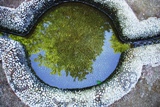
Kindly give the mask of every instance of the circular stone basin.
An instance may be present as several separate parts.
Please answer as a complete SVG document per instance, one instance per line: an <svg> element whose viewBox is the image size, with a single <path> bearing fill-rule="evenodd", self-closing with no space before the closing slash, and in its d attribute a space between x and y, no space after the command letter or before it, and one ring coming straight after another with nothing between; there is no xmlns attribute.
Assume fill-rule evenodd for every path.
<svg viewBox="0 0 160 107"><path fill-rule="evenodd" d="M83 88L88 87L99 84L111 75L115 69L119 61L120 53L128 47L128 45L121 44L116 37L111 26L110 21L107 16L98 10L94 8L84 4L78 3L65 3L60 5L49 10L39 21L32 34L28 38L23 38L12 36L10 37L19 41L25 45L32 67L36 74L41 80L50 85L55 87L67 89Z"/></svg>

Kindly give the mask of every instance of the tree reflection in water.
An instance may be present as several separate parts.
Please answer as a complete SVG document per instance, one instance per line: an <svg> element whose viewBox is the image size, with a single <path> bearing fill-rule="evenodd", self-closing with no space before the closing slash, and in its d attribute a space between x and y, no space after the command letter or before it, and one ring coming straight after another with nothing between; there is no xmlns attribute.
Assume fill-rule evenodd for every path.
<svg viewBox="0 0 160 107"><path fill-rule="evenodd" d="M32 34L32 35L26 38L16 37L11 36L11 39L12 38L19 41L23 44L25 45L26 49L28 52L29 56L33 56L31 55L36 54L39 56L34 59L34 61L39 63L39 66L44 66L50 69L51 70L51 74L57 74L60 76L62 71L65 71L66 76L70 75L74 80L78 79L80 81L86 79L86 75L93 72L93 66L92 66L97 57L102 53L105 39L104 32L113 32L111 27L109 21L105 15L98 11L98 10L86 5L77 3L66 3L50 10L44 15L43 16ZM115 38L113 38L110 40L112 44L113 43ZM117 47L112 45L112 47L116 48ZM129 48L126 45L125 48Z"/></svg>

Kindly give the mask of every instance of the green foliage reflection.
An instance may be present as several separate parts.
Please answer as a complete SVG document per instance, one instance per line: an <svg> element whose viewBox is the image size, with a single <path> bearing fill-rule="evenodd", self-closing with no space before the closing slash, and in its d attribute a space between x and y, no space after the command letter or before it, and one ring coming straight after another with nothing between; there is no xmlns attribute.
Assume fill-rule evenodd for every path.
<svg viewBox="0 0 160 107"><path fill-rule="evenodd" d="M58 7L51 10L44 15L41 20L36 27L35 30L32 35L27 38L18 37L12 36L10 37L12 38L19 41L26 46L26 50L27 50L30 57L33 54L39 53L39 52L44 50L45 54L44 56L40 54L39 54L38 58L35 59L35 61L40 63L40 66L45 66L51 69L52 70L51 74L56 74L61 75L61 71L64 69L67 75L71 75L74 79L75 81L76 77L80 81L84 79L86 75L92 72L92 66L93 62L96 58L102 52L102 48L104 41L104 30L111 31L111 27L106 16L105 16L97 10L88 6L81 4L73 3L69 3L71 4L64 4ZM112 39L111 42L113 42Z"/></svg>
<svg viewBox="0 0 160 107"><path fill-rule="evenodd" d="M115 34L113 34L110 40L111 44L111 46L114 50L115 53L120 53L125 51L130 48L130 45L129 44L125 44L118 40L118 39Z"/></svg>

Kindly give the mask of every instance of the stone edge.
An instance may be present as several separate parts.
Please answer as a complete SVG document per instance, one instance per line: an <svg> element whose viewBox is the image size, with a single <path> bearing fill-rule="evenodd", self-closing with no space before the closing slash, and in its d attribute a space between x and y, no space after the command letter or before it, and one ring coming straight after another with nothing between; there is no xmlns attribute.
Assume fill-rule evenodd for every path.
<svg viewBox="0 0 160 107"><path fill-rule="evenodd" d="M139 21L135 15L132 10L126 2L125 0L32 0L30 1L21 3L21 5L15 9L13 9L5 7L0 6L0 27L2 31L6 32L6 30L10 32L7 33L11 33L19 35L24 36L29 33L41 15L48 10L48 9L64 2L80 2L91 5L101 10L108 15L111 19L118 34L123 41L127 42L136 40L149 38L153 37L157 37L160 33L160 18L152 17L146 20L140 21Z"/></svg>
<svg viewBox="0 0 160 107"><path fill-rule="evenodd" d="M103 106L107 106L111 104L115 101L118 100L126 94L134 87L138 80L141 75L142 67L144 65L157 63L160 59L160 54L158 54L160 50L160 44L141 47L131 49L123 53L122 52L121 60L113 76L110 80L107 80L100 85L92 87L88 89L78 90L64 90L51 87L43 83L35 77L27 63L23 46L19 43L15 41L5 37L1 37L0 40L0 44L2 48L1 47L0 52L2 63L2 67L6 75L8 82L12 89L19 98L26 104L32 107L38 106L38 107L61 106L69 106L69 107L77 105L78 106L91 106L96 107Z"/></svg>

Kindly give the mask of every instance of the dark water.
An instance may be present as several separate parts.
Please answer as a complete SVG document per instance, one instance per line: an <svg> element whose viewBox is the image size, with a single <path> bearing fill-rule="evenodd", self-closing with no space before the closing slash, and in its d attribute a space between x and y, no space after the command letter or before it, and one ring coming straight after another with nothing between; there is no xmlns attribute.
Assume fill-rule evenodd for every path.
<svg viewBox="0 0 160 107"><path fill-rule="evenodd" d="M16 40L22 43L26 48L29 58L31 61L31 65L33 69L39 78L49 85L54 86L60 88L82 88L92 86L98 84L106 79L115 69L118 63L120 57L120 53L128 48L128 45L119 42L114 33L110 24L108 17L96 9L86 5L77 3L66 3L48 11L41 19L37 25L31 36L26 38L11 36L11 38Z"/></svg>

